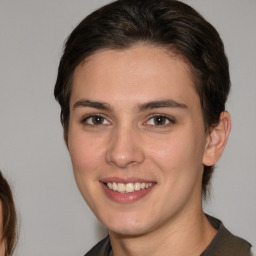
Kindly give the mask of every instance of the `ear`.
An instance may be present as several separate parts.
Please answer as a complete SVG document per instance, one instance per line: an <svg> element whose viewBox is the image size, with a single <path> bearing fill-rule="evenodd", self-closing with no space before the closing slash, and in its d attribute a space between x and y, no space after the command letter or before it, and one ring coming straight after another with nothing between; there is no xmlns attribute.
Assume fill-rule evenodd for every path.
<svg viewBox="0 0 256 256"><path fill-rule="evenodd" d="M202 163L207 166L211 166L215 164L218 161L222 154L224 149L227 142L231 127L231 120L230 116L228 112L225 111L221 113L220 118L219 124L210 131L208 135L204 154Z"/></svg>

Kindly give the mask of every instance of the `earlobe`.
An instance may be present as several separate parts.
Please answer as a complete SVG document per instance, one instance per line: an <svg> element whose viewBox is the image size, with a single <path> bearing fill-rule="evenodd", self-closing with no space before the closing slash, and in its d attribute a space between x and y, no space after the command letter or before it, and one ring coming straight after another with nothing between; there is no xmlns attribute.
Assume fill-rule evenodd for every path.
<svg viewBox="0 0 256 256"><path fill-rule="evenodd" d="M202 163L207 166L211 166L215 164L219 159L221 156L227 142L231 127L231 120L230 116L228 112L224 111L225 112L222 112L220 116L220 120L219 124L210 131L208 136L207 139L206 146L203 158L203 162Z"/></svg>

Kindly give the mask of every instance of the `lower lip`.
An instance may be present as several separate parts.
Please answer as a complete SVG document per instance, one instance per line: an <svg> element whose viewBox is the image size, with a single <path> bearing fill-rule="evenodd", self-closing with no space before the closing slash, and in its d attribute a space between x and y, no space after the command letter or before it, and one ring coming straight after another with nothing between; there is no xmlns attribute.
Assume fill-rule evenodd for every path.
<svg viewBox="0 0 256 256"><path fill-rule="evenodd" d="M103 183L101 183L102 186L105 193L109 199L118 203L122 203L125 204L134 202L139 200L143 198L148 194L151 192L154 187L154 183L151 187L145 189L141 189L141 190L128 193L121 193L110 189Z"/></svg>

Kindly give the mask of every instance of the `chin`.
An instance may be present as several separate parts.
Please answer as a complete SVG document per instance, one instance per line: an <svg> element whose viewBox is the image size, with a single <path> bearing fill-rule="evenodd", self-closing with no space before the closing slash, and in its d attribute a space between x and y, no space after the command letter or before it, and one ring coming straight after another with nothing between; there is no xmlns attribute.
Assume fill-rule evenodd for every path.
<svg viewBox="0 0 256 256"><path fill-rule="evenodd" d="M139 218L128 216L123 216L122 214L121 218L117 218L113 217L109 219L104 221L104 219L102 222L105 227L111 232L124 236L137 236L142 235L148 232L149 232L149 223L144 219L146 218Z"/></svg>
<svg viewBox="0 0 256 256"><path fill-rule="evenodd" d="M136 227L130 226L123 227L117 226L119 227L107 227L110 233L112 233L111 232L119 235L120 236L140 236L145 234L148 233L148 228L144 228L139 226L134 226Z"/></svg>

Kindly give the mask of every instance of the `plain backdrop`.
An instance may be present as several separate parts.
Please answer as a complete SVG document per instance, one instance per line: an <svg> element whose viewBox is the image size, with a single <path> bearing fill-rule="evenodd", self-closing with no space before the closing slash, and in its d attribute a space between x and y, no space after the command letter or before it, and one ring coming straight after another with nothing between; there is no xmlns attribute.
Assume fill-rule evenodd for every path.
<svg viewBox="0 0 256 256"><path fill-rule="evenodd" d="M102 0L0 0L0 167L12 186L19 216L20 236L15 256L59 256L82 255L101 238L107 233L97 221L86 205L78 191L73 176L71 163L62 136L62 128L59 121L59 106L54 100L53 91L59 60L62 54L63 42L79 21L92 11L110 1ZM205 207L206 212L221 219L233 233L243 237L256 246L256 106L256 0L187 0L186 2L194 7L217 28L224 42L229 60L232 83L232 88L227 107L232 117L232 130L229 141L223 156L217 165L212 184L211 196Z"/></svg>

